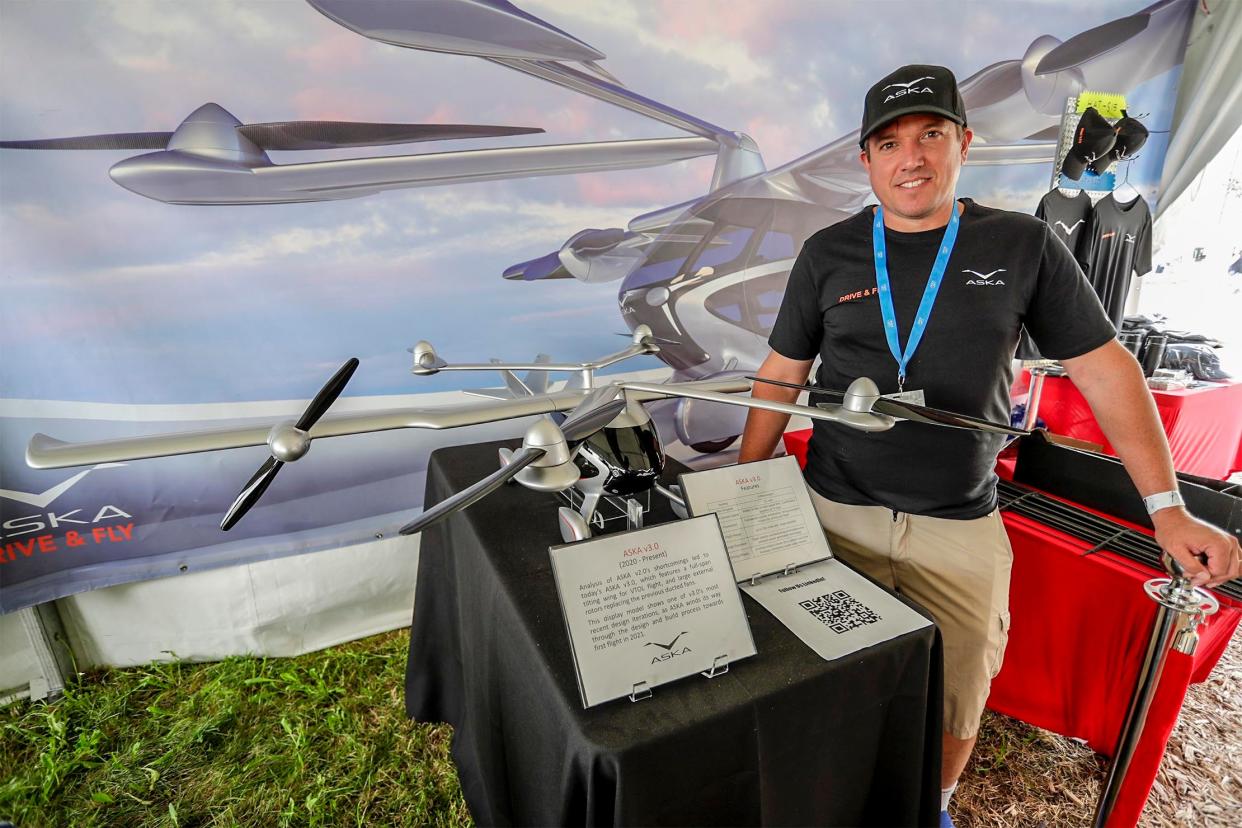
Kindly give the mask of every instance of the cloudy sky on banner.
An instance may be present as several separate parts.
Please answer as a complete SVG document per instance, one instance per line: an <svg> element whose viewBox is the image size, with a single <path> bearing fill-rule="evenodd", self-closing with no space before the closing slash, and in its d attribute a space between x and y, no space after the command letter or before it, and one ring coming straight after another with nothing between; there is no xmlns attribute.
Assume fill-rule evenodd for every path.
<svg viewBox="0 0 1242 828"><path fill-rule="evenodd" d="M699 195L711 180L711 158L647 170L405 190L334 203L247 207L178 207L135 196L110 182L107 168L133 152L0 152L0 352L0 393L5 397L163 403L304 397L348 355L364 359L352 394L405 393L454 387L458 376L413 384L404 348L425 337L462 360L549 352L559 358L586 358L618 347L617 284L513 283L499 278L505 266L554 251L580 229L624 226L635 215ZM402 49L362 39L297 0L164 2L136 0L29 3L0 0L0 133L8 139L172 128L199 105L214 100L244 122L308 119L500 124L543 127L545 135L382 148L379 154L678 135L672 128L477 59ZM936 3L848 3L685 0L650 2L526 0L517 4L606 53L603 65L635 91L756 138L771 168L857 129L863 91L874 78L905 61L944 63L964 77L993 62L1019 57L1032 39L1046 33L1064 38L1142 7L1142 3ZM1048 179L1043 167L990 172L981 200L1029 210ZM274 153L277 164L371 153Z"/></svg>

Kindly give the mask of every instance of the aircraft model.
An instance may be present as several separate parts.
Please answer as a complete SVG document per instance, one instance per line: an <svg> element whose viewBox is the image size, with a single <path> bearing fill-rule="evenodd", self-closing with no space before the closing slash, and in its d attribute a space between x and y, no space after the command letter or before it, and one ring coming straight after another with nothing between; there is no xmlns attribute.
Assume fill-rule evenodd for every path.
<svg viewBox="0 0 1242 828"><path fill-rule="evenodd" d="M752 138L630 91L597 67L602 55L561 30L503 0L307 0L313 7L343 26L375 41L420 50L474 56L645 116L719 145L709 190L698 198L637 216L623 228L583 229L549 254L510 266L502 275L511 280L575 279L586 283L619 282L618 301L626 326L647 325L664 343L657 357L674 369L676 379L724 378L753 372L760 365L795 255L809 234L858 212L870 199L870 182L858 161L857 131L770 170ZM1062 40L1049 34L1035 38L1020 57L994 63L963 79L960 88L975 137L967 161L970 166L1053 162L1067 97L1088 89L1124 93L1172 68L1188 33L1190 6L1182 0L1159 0L1146 8ZM741 411L718 406L707 408L678 402L672 418L682 442L703 452L724 449L740 434Z"/></svg>
<svg viewBox="0 0 1242 828"><path fill-rule="evenodd" d="M427 341L413 347L413 374L425 377L442 371L500 371L509 393L472 404L430 409L409 408L324 416L358 367L358 359L348 360L321 389L298 418L275 424L79 443L64 442L40 433L31 438L26 455L28 466L41 469L117 462L267 444L269 456L244 486L220 524L227 532L256 504L282 467L305 456L315 439L403 428L446 429L540 414L549 415L529 427L519 450L501 449L497 472L424 512L400 531L410 535L494 492L510 479L536 491L560 492L575 489L574 508L561 507L558 513L562 536L567 542L585 538L604 523L597 510L603 500L610 502L634 525L641 525L642 507L632 497L653 490L669 499L684 517L679 493L658 483L666 458L659 435L643 404L654 400L680 398L769 410L842 424L861 431L884 431L904 420L1015 434L1025 431L882 397L872 380L861 376L843 392L834 392L840 401L807 406L739 396L751 388L749 379L738 378L659 384L625 381L595 385L595 371L636 356L654 354L661 347L649 328L639 325L627 348L589 363L558 364L541 357L532 363L446 363ZM574 375L558 392L547 391L548 372L570 372ZM514 371L529 371L522 379Z"/></svg>

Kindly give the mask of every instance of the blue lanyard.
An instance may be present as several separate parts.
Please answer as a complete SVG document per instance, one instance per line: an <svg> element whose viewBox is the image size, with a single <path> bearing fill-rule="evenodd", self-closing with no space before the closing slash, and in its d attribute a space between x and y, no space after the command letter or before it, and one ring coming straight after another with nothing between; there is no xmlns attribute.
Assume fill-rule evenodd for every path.
<svg viewBox="0 0 1242 828"><path fill-rule="evenodd" d="M900 347L898 330L888 274L883 214L882 206L876 206L873 224L873 247L877 285L886 338L891 353L898 364L898 391L903 390L907 365L920 343L936 299L939 288L957 237L959 225L958 205L955 197L953 204L953 210L927 283L904 352Z"/></svg>

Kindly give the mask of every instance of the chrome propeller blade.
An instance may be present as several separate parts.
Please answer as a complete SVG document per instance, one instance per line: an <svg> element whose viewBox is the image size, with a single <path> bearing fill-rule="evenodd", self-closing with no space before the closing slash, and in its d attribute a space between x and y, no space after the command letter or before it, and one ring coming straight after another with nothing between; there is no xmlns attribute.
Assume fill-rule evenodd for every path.
<svg viewBox="0 0 1242 828"><path fill-rule="evenodd" d="M545 455L546 451L540 448L523 448L513 453L508 464L469 487L444 500L422 513L419 517L399 529L401 535L415 534L453 513L469 506L498 489L527 466Z"/></svg>
<svg viewBox="0 0 1242 828"><path fill-rule="evenodd" d="M1030 433L1024 430L974 417L920 405L887 397L880 397L872 404L871 411L910 421L964 429L1017 436L1023 436ZM751 376L748 379L773 385L844 398L844 392L813 386L804 385Z"/></svg>

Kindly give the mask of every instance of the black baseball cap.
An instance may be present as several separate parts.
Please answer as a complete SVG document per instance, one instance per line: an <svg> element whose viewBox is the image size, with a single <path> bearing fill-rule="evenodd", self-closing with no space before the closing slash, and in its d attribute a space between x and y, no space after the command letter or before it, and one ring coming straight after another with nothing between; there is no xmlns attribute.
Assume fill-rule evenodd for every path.
<svg viewBox="0 0 1242 828"><path fill-rule="evenodd" d="M930 113L940 115L964 127L966 123L966 109L953 73L945 67L932 65L907 65L896 70L873 85L866 95L860 137L860 147L865 149L867 138L879 128L904 115L922 113Z"/></svg>
<svg viewBox="0 0 1242 828"><path fill-rule="evenodd" d="M1074 130L1073 139L1061 166L1061 173L1076 182L1089 164L1108 155L1116 143L1117 135L1112 125L1092 107L1088 107L1082 114Z"/></svg>
<svg viewBox="0 0 1242 828"><path fill-rule="evenodd" d="M1113 147L1107 155L1092 162L1088 167L1096 174L1102 174L1108 170L1114 162L1131 158L1145 143L1149 135L1147 128L1138 120L1127 115L1117 122L1113 127L1116 134L1116 141Z"/></svg>

